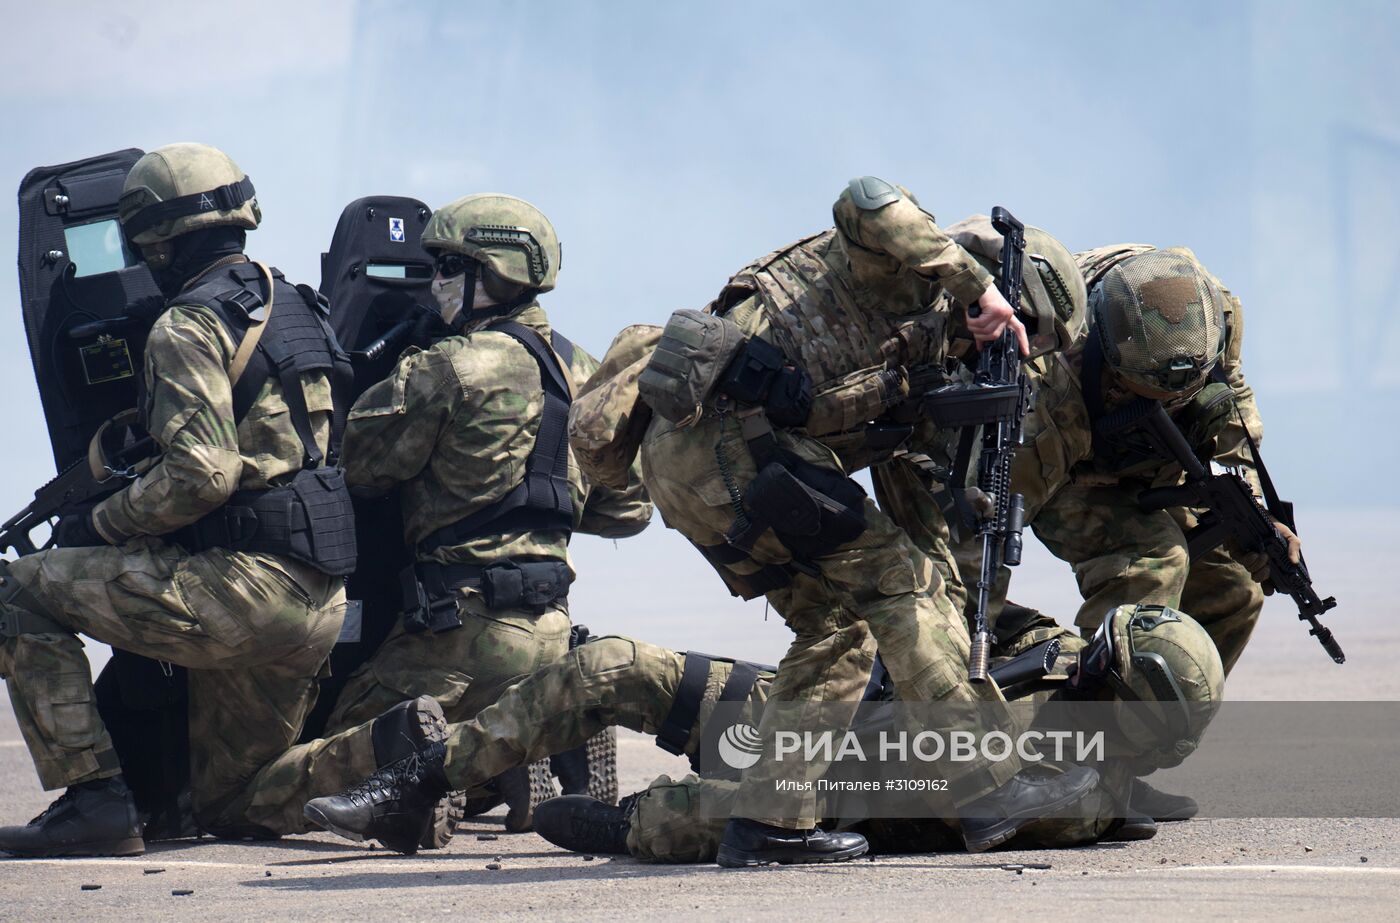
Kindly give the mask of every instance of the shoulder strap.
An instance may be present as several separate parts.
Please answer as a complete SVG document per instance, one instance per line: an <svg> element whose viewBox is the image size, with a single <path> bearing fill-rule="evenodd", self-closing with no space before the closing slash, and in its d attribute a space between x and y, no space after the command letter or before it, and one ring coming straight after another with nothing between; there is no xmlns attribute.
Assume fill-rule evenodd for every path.
<svg viewBox="0 0 1400 923"><path fill-rule="evenodd" d="M259 318L253 320L250 314L251 323L238 346L228 371L231 386L236 388L246 369L254 351L257 347L267 326L273 310L274 298L274 284L272 274L266 265L260 262L254 262L265 283L266 296L262 305L264 310Z"/></svg>
<svg viewBox="0 0 1400 923"><path fill-rule="evenodd" d="M568 477L569 445L567 435L568 414L572 399L571 379L555 352L536 330L514 321L502 321L483 329L506 334L520 343L535 360L540 370L544 398L539 430L527 462L524 480L498 501L456 522L434 531L419 542L419 550L430 550L445 545L462 543L480 535L512 530L527 531L541 529L567 530L572 529L574 510Z"/></svg>

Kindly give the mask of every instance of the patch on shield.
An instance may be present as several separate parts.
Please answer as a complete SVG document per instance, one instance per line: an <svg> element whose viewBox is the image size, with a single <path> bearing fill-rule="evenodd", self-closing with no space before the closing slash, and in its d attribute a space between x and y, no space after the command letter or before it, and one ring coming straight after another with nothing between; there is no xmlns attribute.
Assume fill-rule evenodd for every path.
<svg viewBox="0 0 1400 923"><path fill-rule="evenodd" d="M86 380L89 385L93 385L133 377L134 368L126 340L103 338L96 343L80 349L80 355Z"/></svg>
<svg viewBox="0 0 1400 923"><path fill-rule="evenodd" d="M389 239L394 242L405 242L404 218L391 217L388 219L389 225Z"/></svg>

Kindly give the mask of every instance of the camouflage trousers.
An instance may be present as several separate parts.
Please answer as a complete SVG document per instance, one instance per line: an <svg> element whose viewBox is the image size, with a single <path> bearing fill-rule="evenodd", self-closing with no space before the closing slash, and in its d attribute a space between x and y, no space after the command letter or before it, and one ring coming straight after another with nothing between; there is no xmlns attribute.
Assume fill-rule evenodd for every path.
<svg viewBox="0 0 1400 923"><path fill-rule="evenodd" d="M1036 535L1054 555L1072 565L1083 600L1074 622L1085 634L1096 631L1108 611L1121 604L1154 604L1170 606L1188 613L1207 630L1219 651L1227 674L1242 653L1262 610L1264 593L1248 572L1221 547L1191 560L1184 533L1197 523L1192 512L1181 509L1144 513L1137 507L1138 486L1070 484L1061 490L1039 511L1032 524Z"/></svg>
<svg viewBox="0 0 1400 923"><path fill-rule="evenodd" d="M270 763L295 741L316 698L318 676L339 633L345 607L343 581L286 558L213 549L194 555L150 537L120 546L46 550L7 564L20 589L3 594L7 610L22 609L54 624L0 640L0 675L5 676L18 722L44 788L53 789L117 774L120 770L110 738L96 708L89 667L78 632L121 649L188 668L192 797L196 818L207 831L237 831L249 826L250 795Z"/></svg>
<svg viewBox="0 0 1400 923"><path fill-rule="evenodd" d="M398 623L370 661L356 670L341 693L328 722L328 732L335 733L370 720L400 702L425 694L436 698L450 722L464 721L494 701L510 682L558 660L568 651L570 623L567 607L560 601L539 615L524 609L489 609L478 593L461 589L457 602L462 627L435 634L431 632L408 633Z"/></svg>
<svg viewBox="0 0 1400 923"><path fill-rule="evenodd" d="M348 789L377 769L372 742L373 719L401 702L425 694L439 700L449 721L461 722L492 702L510 682L558 660L568 649L570 621L562 604L537 615L521 610L488 610L478 595L463 593L458 604L463 627L434 635L430 632L406 633L397 625L372 659L355 672L342 692L327 725L326 737L293 747L280 755L256 780L250 792L252 812L264 826L282 835L309 830L301 810L308 799ZM479 780L484 784L496 773Z"/></svg>
<svg viewBox="0 0 1400 923"><path fill-rule="evenodd" d="M726 826L725 814L732 810L740 791L740 783L718 779L702 779L690 773L678 781L663 774L638 795L630 808L627 844L630 854L638 860L661 863L713 863ZM865 836L874 854L962 851L964 847L955 819L925 817L911 818L827 819L825 828L851 830ZM1011 843L1011 848L1065 848L1094 842L1119 823L1117 801L1102 787L1086 797L1082 818L1060 818L1043 820L1025 827Z"/></svg>
<svg viewBox="0 0 1400 923"><path fill-rule="evenodd" d="M788 586L765 594L795 635L779 666L770 697L782 707L765 709L759 737L770 744L779 726L810 727L832 723L832 703L857 703L864 683L843 666L843 656L857 640L846 631L862 620L877 641L886 666L901 697L908 701L1000 702L1000 695L992 683L974 687L965 677L970 642L961 610L949 599L942 576L906 532L870 501L864 503L867 530L853 541L811 559L816 574L797 573ZM735 420L708 413L691 426L680 428L659 419L653 422L640 450L646 485L667 524L701 547L722 547L734 517L730 486L741 493L756 475L756 466ZM799 791L776 799L777 761L769 757L746 773L735 814L790 828L810 827L817 821L814 797ZM957 802L967 802L1003 784L1021 768L1015 759L999 763L981 762L948 767L946 775ZM759 537L743 563L720 565L721 573L742 579L764 567L790 563L792 555L770 530ZM815 440L780 431L779 444L798 457L825 468L841 470L835 455ZM807 782L822 774L822 764L807 763Z"/></svg>
<svg viewBox="0 0 1400 923"><path fill-rule="evenodd" d="M454 789L473 789L508 769L579 746L605 728L619 726L649 734L658 734L673 707L686 666L686 655L629 638L604 636L577 647L562 659L535 672L507 688L497 701L468 721L451 725L447 741L446 774ZM695 759L707 724L734 667L730 661L710 660L698 712L681 751ZM848 667L868 677L874 661L873 644L867 640L846 651ZM761 706L768 697L770 673L748 692L748 707Z"/></svg>

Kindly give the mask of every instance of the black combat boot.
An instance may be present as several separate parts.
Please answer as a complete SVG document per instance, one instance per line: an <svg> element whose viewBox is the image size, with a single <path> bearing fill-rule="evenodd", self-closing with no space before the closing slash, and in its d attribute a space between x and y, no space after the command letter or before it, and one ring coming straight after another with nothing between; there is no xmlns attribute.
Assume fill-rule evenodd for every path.
<svg viewBox="0 0 1400 923"><path fill-rule="evenodd" d="M1100 839L1105 842L1128 841L1136 841L1150 839L1157 834L1157 825L1153 818L1147 816L1131 813L1110 827Z"/></svg>
<svg viewBox="0 0 1400 923"><path fill-rule="evenodd" d="M1133 781L1129 803L1132 812L1148 816L1159 822L1183 821L1194 817L1199 809L1198 803L1189 796L1169 794L1156 789L1149 785L1139 777Z"/></svg>
<svg viewBox="0 0 1400 923"><path fill-rule="evenodd" d="M717 862L720 866L731 868L759 866L775 862L782 864L801 864L839 862L859 857L868 851L868 843L862 835L846 832L827 832L820 829L796 830L773 826L746 818L730 818L718 851Z"/></svg>
<svg viewBox="0 0 1400 923"><path fill-rule="evenodd" d="M551 843L564 849L579 853L625 855L629 853L626 842L630 826L630 814L638 796L634 794L624 797L617 806L583 795L567 795L550 799L536 807L534 813L534 831Z"/></svg>
<svg viewBox="0 0 1400 923"><path fill-rule="evenodd" d="M354 788L339 794L311 799L304 808L305 819L322 828L352 840L375 839L387 847L404 854L414 854L431 827L437 804L449 791L450 785L444 773L445 745L439 741L377 771Z"/></svg>
<svg viewBox="0 0 1400 923"><path fill-rule="evenodd" d="M25 826L0 828L0 851L23 857L87 856L125 856L142 854L145 850L142 829L134 799L123 778L119 776L72 785L43 812Z"/></svg>
<svg viewBox="0 0 1400 923"><path fill-rule="evenodd" d="M438 702L430 696L421 696L394 706L375 719L371 731L376 765L382 768L407 757L429 744L445 742L448 732L445 716ZM450 841L457 823L447 795L434 806L432 820L419 845L426 849L444 848Z"/></svg>
<svg viewBox="0 0 1400 923"><path fill-rule="evenodd" d="M590 771L588 745L584 744L559 754L552 755L549 759L550 770L559 781L563 795L584 795L588 793L590 784Z"/></svg>
<svg viewBox="0 0 1400 923"><path fill-rule="evenodd" d="M1024 770L998 789L964 806L959 812L964 843L969 852L982 852L1010 840L1023 827L1038 819L1063 811L1090 792L1098 782L1098 774L1093 768L1077 766L1063 773L1037 768Z"/></svg>

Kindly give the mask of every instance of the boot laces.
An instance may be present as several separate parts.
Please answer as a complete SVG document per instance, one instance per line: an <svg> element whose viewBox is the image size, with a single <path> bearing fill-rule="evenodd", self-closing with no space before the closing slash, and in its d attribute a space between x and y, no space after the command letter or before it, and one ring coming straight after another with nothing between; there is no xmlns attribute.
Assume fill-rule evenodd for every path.
<svg viewBox="0 0 1400 923"><path fill-rule="evenodd" d="M74 800L77 796L77 788L71 786L38 815L31 819L29 825L38 825L45 821L50 815L55 814L58 810Z"/></svg>

